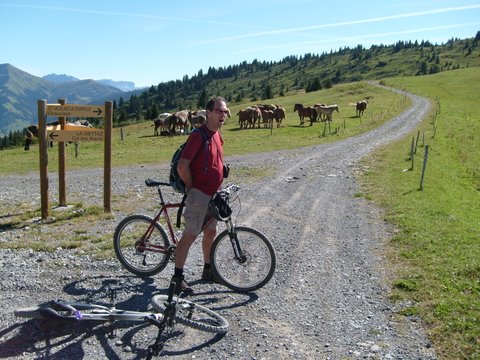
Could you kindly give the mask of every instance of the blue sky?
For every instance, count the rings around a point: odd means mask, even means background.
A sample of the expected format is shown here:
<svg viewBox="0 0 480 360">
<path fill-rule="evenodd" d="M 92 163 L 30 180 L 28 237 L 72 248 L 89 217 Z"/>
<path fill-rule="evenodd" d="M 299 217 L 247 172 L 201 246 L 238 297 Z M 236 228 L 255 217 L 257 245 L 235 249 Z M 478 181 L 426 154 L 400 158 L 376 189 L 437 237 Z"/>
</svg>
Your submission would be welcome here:
<svg viewBox="0 0 480 360">
<path fill-rule="evenodd" d="M 214 1 L 206 0 L 176 1 L 154 0 L 61 0 L 0 0 L 0 63 L 7 63 L 37 76 L 53 73 L 70 75 L 82 79 L 106 79 L 132 81 L 138 86 L 148 86 L 197 74 L 200 69 L 206 71 L 210 67 L 224 67 L 256 59 L 260 61 L 278 61 L 289 55 L 319 54 L 347 46 L 352 48 L 360 44 L 367 48 L 374 44 L 392 44 L 400 40 L 426 40 L 440 44 L 452 38 L 472 38 L 480 28 L 480 1 L 460 0 L 451 1 L 437 0 L 371 0 L 367 1 L 263 0 Z"/>
</svg>

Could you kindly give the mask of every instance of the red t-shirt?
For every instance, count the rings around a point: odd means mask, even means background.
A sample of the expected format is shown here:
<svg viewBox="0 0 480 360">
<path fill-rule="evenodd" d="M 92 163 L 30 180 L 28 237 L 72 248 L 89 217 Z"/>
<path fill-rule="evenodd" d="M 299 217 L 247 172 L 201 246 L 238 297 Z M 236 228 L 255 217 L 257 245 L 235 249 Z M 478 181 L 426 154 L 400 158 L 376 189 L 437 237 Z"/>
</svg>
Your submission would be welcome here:
<svg viewBox="0 0 480 360">
<path fill-rule="evenodd" d="M 211 132 L 206 126 L 202 126 L 202 130 L 196 130 L 191 133 L 187 142 L 182 152 L 181 158 L 185 159 L 190 161 L 190 168 L 192 175 L 193 187 L 209 195 L 214 195 L 221 185 L 223 180 L 223 140 L 221 136 L 218 132 Z M 207 140 L 205 140 L 205 133 L 207 136 Z M 204 130 L 204 134 L 200 133 Z"/>
</svg>

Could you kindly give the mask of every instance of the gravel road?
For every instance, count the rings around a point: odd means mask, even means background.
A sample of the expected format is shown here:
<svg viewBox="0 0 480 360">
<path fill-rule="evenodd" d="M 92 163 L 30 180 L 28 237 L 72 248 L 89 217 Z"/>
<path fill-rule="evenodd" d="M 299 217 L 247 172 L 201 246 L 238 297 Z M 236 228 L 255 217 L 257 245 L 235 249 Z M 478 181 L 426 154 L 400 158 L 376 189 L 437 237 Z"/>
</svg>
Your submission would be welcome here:
<svg viewBox="0 0 480 360">
<path fill-rule="evenodd" d="M 178 325 L 160 356 L 183 359 L 436 359 L 435 352 L 424 333 L 419 318 L 398 316 L 399 305 L 388 300 L 391 269 L 384 255 L 392 230 L 382 219 L 382 211 L 365 200 L 354 195 L 360 191 L 355 176 L 362 171 L 360 160 L 378 147 L 401 137 L 413 130 L 426 114 L 430 105 L 428 100 L 409 94 L 414 102 L 409 110 L 373 131 L 335 143 L 288 151 L 283 151 L 228 158 L 232 168 L 265 168 L 274 170 L 273 176 L 261 180 L 235 179 L 242 188 L 242 210 L 236 223 L 257 227 L 273 241 L 277 255 L 277 270 L 270 284 L 252 294 L 237 294 L 219 285 L 199 282 L 202 265 L 198 241 L 192 248 L 186 271 L 196 293 L 190 299 L 216 310 L 229 320 L 230 328 L 226 336 L 215 336 Z M 0 250 L 0 298 L 0 354 L 1 358 L 50 359 L 142 359 L 155 334 L 152 328 L 141 325 L 120 324 L 116 338 L 110 340 L 107 327 L 102 325 L 92 328 L 84 325 L 54 330 L 48 337 L 38 330 L 33 322 L 13 317 L 13 310 L 58 298 L 103 302 L 108 301 L 108 287 L 117 288 L 117 308 L 145 310 L 151 297 L 157 293 L 164 293 L 172 272 L 171 265 L 155 278 L 142 280 L 124 271 L 116 260 L 97 261 L 74 250 L 59 249 L 51 254 L 29 250 Z M 147 200 L 143 179 L 167 174 L 167 166 L 133 166 L 113 170 L 113 196 L 117 199 L 131 199 L 139 212 L 152 213 L 152 204 Z M 28 184 L 39 184 L 38 173 L 22 176 L 0 176 L 0 203 L 9 210 L 2 217 L 10 217 L 17 204 L 39 203 L 38 187 Z M 69 199 L 102 205 L 102 199 L 91 194 L 102 193 L 102 169 L 68 172 Z M 125 214 L 114 208 L 113 217 L 89 224 L 88 236 L 113 234 L 114 227 Z M 53 232 L 45 224 L 35 236 L 27 229 L 0 231 L 0 242 L 19 241 L 27 235 L 47 239 Z M 55 195 L 56 174 L 50 173 L 51 195 Z M 74 235 L 75 229 L 72 223 L 70 231 Z"/>
</svg>

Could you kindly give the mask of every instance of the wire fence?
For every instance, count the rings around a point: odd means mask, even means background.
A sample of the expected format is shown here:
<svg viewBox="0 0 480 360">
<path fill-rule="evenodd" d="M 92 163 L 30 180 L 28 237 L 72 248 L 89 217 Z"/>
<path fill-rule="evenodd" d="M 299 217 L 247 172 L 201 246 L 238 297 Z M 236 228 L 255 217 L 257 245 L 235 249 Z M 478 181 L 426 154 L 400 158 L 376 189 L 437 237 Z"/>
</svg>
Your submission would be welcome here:
<svg viewBox="0 0 480 360">
<path fill-rule="evenodd" d="M 449 190 L 456 188 L 460 181 L 460 175 L 445 163 L 445 160 L 439 161 L 434 152 L 431 151 L 431 145 L 434 144 L 434 140 L 437 133 L 439 116 L 441 107 L 439 99 L 436 98 L 436 110 L 432 113 L 431 130 L 423 131 L 418 130 L 416 135 L 411 138 L 408 161 L 410 161 L 410 168 L 403 171 L 413 171 L 415 168 L 415 163 L 421 161 L 420 177 L 418 190 L 423 191 L 427 183 L 428 186 L 428 171 L 427 167 L 436 170 L 431 172 L 437 177 L 442 179 L 442 186 L 448 193 L 452 192 Z M 424 149 L 423 153 L 419 152 L 419 147 Z M 428 144 L 429 141 L 433 144 Z"/>
</svg>

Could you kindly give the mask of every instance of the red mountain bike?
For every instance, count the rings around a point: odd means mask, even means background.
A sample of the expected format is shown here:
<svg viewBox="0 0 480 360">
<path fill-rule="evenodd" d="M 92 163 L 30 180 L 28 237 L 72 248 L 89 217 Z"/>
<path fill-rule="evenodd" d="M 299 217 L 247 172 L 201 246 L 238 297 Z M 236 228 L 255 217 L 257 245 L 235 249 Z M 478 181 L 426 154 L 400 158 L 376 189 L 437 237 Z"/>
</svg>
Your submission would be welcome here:
<svg viewBox="0 0 480 360">
<path fill-rule="evenodd" d="M 117 258 L 127 270 L 140 277 L 152 276 L 162 271 L 167 265 L 169 260 L 174 261 L 177 240 L 169 211 L 177 209 L 177 226 L 179 226 L 183 206 L 183 202 L 166 202 L 162 193 L 162 187 L 166 186 L 171 187 L 169 183 L 148 179 L 145 182 L 148 187 L 157 187 L 161 207 L 153 217 L 141 214 L 129 215 L 117 225 L 114 235 L 114 247 Z M 247 226 L 238 226 L 234 224 L 231 215 L 221 220 L 226 224 L 226 229 L 217 235 L 212 245 L 210 256 L 212 270 L 217 280 L 234 291 L 246 292 L 256 290 L 267 284 L 272 277 L 276 267 L 276 256 L 273 246 L 266 236 L 259 231 Z M 237 193 L 240 188 L 235 184 L 218 191 L 229 204 L 238 199 Z M 163 217 L 166 228 L 158 221 Z"/>
</svg>

